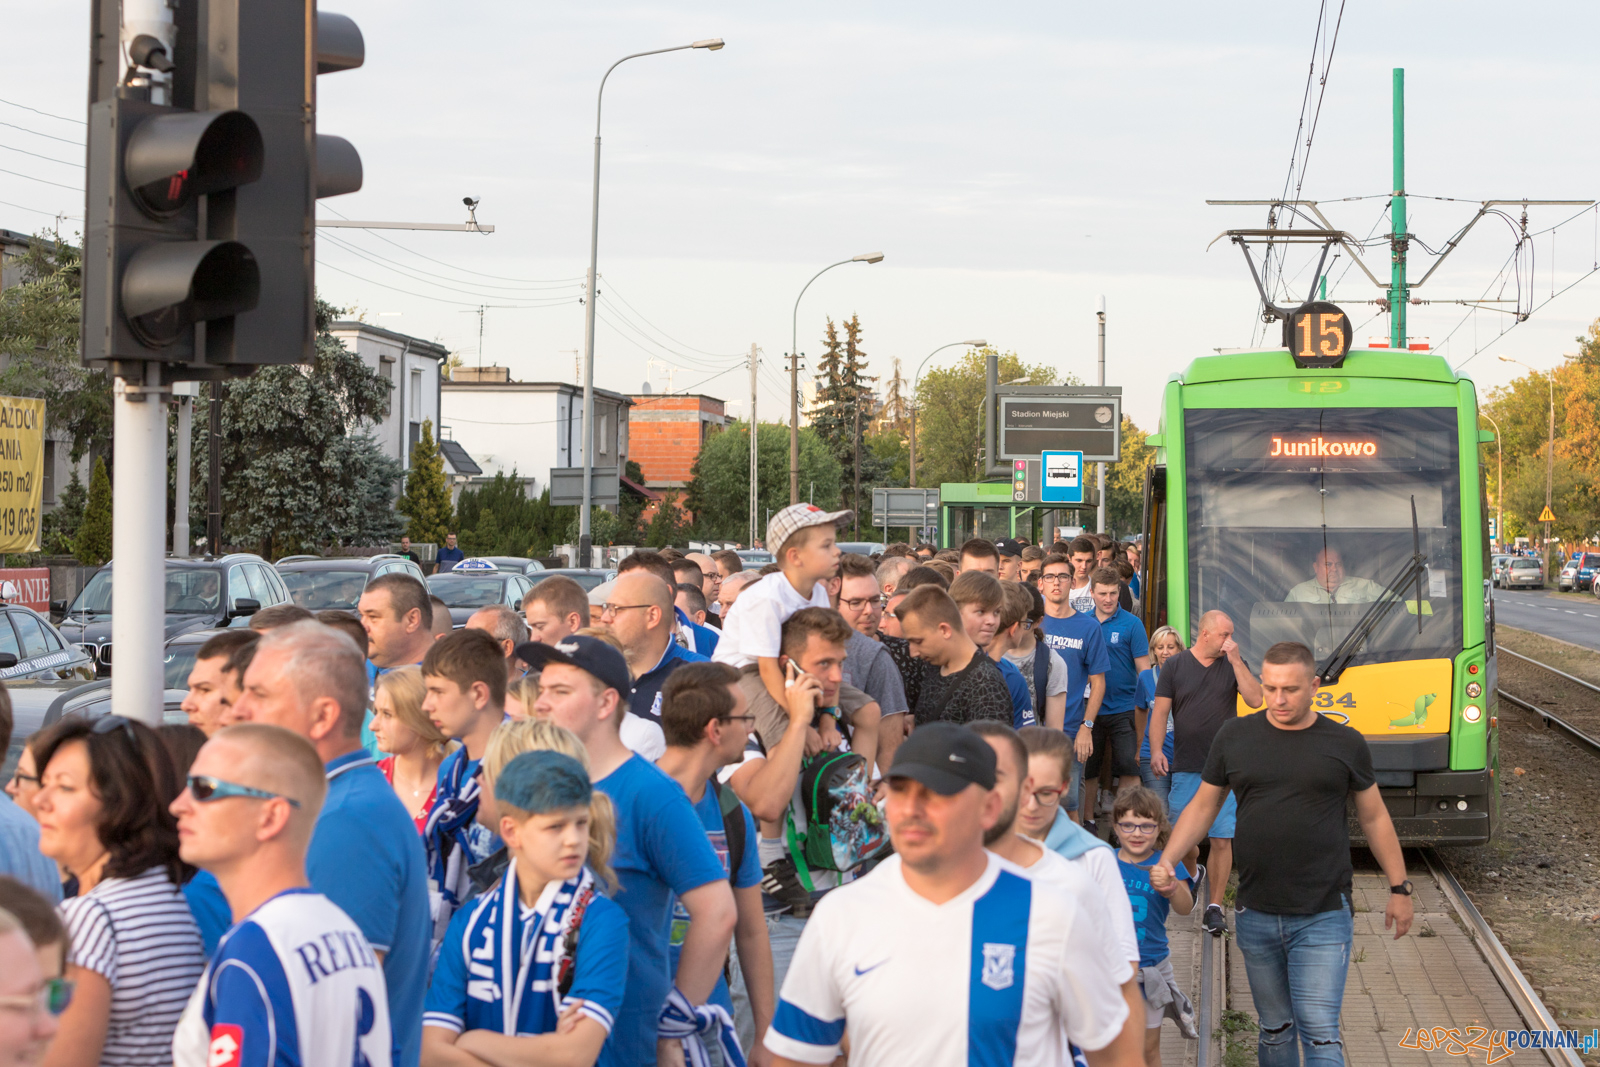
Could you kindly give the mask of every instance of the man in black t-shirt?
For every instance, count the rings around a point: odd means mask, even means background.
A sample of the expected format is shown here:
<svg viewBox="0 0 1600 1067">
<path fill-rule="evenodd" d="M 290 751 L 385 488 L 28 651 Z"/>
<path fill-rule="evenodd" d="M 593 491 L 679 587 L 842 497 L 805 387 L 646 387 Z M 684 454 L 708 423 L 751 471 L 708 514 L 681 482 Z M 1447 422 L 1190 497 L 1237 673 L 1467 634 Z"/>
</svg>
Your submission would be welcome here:
<svg viewBox="0 0 1600 1067">
<path fill-rule="evenodd" d="M 1346 797 L 1352 798 L 1365 838 L 1392 886 L 1384 924 L 1403 937 L 1412 923 L 1411 883 L 1406 880 L 1403 855 L 1376 781 L 1366 740 L 1356 730 L 1320 716 L 1311 706 L 1318 686 L 1311 651 L 1302 644 L 1287 642 L 1274 645 L 1264 656 L 1261 683 L 1266 710 L 1223 723 L 1210 748 L 1198 792 L 1174 828 L 1159 864 L 1171 876 L 1173 865 L 1204 836 L 1230 791 L 1238 799 L 1237 858 L 1240 875 L 1235 931 L 1260 1023 L 1259 1045 L 1262 1062 L 1298 1062 L 1302 1050 L 1306 1066 L 1345 1063 L 1338 1023 L 1353 934 Z"/>
<path fill-rule="evenodd" d="M 1010 726 L 1013 722 L 1013 704 L 998 666 L 982 652 L 965 631 L 959 608 L 946 592 L 934 586 L 923 586 L 912 591 L 895 610 L 912 655 L 931 665 L 923 681 L 913 715 L 918 726 L 935 721 L 946 721 L 960 724 L 989 718 Z"/>
<path fill-rule="evenodd" d="M 1174 741 L 1169 799 L 1170 818 L 1176 822 L 1199 789 L 1207 755 L 1221 726 L 1237 715 L 1237 698 L 1242 695 L 1249 707 L 1261 706 L 1261 689 L 1233 639 L 1234 625 L 1230 617 L 1217 610 L 1202 615 L 1193 647 L 1167 660 L 1158 679 L 1151 714 L 1150 737 L 1164 737 L 1169 712 L 1173 717 Z M 1216 936 L 1226 931 L 1226 921 L 1222 903 L 1231 868 L 1236 809 L 1234 798 L 1229 794 L 1209 828 L 1210 900 L 1204 911 L 1203 924 Z M 1169 774 L 1168 759 L 1152 747 L 1151 767 L 1156 775 Z M 1195 870 L 1199 849 L 1184 859 L 1187 870 Z"/>
</svg>

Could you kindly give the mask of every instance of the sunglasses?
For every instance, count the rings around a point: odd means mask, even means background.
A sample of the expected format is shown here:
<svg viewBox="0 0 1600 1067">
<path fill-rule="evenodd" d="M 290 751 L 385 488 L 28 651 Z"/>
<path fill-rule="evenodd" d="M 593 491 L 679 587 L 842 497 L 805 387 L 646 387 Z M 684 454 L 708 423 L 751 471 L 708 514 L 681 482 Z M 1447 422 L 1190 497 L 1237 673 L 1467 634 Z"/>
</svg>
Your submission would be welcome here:
<svg viewBox="0 0 1600 1067">
<path fill-rule="evenodd" d="M 187 779 L 188 790 L 196 802 L 205 803 L 227 798 L 237 797 L 257 799 L 284 799 L 294 808 L 302 807 L 298 801 L 284 795 L 225 781 L 212 776 L 190 775 Z"/>
<path fill-rule="evenodd" d="M 75 985 L 71 979 L 53 978 L 44 981 L 36 992 L 26 995 L 0 997 L 0 1007 L 36 1013 L 47 1014 L 53 1017 L 61 1015 L 71 1003 Z"/>
<path fill-rule="evenodd" d="M 108 714 L 95 721 L 91 731 L 95 735 L 106 735 L 120 730 L 136 748 L 138 746 L 138 739 L 131 719 L 117 714 Z"/>
</svg>

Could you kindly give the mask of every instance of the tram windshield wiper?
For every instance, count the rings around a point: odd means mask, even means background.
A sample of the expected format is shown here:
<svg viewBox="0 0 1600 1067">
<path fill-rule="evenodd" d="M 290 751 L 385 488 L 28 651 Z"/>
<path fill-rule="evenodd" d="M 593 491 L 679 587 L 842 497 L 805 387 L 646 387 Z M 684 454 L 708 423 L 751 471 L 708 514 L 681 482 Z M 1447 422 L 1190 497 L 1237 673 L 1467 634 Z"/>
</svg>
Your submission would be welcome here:
<svg viewBox="0 0 1600 1067">
<path fill-rule="evenodd" d="M 1402 602 L 1407 586 L 1413 586 L 1415 599 L 1411 602 L 1413 611 L 1416 615 L 1419 635 L 1423 627 L 1422 577 L 1427 567 L 1426 555 L 1421 551 L 1415 496 L 1411 496 L 1411 504 L 1414 552 L 1400 571 L 1335 648 L 1317 670 L 1320 685 L 1336 684 L 1344 671 L 1360 651 L 1372 634 L 1396 605 Z"/>
</svg>

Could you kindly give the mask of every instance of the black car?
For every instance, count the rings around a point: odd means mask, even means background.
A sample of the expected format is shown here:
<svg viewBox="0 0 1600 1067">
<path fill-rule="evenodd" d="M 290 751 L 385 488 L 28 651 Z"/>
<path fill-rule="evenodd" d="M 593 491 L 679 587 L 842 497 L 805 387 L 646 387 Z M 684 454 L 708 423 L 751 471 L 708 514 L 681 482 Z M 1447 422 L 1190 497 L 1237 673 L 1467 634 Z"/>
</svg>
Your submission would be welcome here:
<svg viewBox="0 0 1600 1067">
<path fill-rule="evenodd" d="M 519 572 L 500 570 L 487 560 L 480 558 L 469 558 L 458 562 L 451 571 L 430 576 L 426 580 L 429 592 L 444 601 L 450 608 L 454 628 L 462 628 L 473 613 L 482 608 L 502 603 L 520 612 L 523 597 L 534 582 Z"/>
<path fill-rule="evenodd" d="M 248 617 L 263 608 L 290 602 L 289 591 L 273 567 L 254 554 L 239 553 L 216 558 L 186 559 L 168 558 L 165 562 L 165 638 L 200 629 L 247 625 Z M 109 676 L 111 668 L 112 564 L 105 565 L 90 580 L 69 607 L 62 600 L 52 604 L 52 611 L 65 612 L 58 626 L 66 642 L 79 645 L 95 659 L 100 676 Z"/>
<path fill-rule="evenodd" d="M 360 596 L 369 582 L 378 576 L 390 573 L 403 573 L 424 582 L 425 577 L 420 567 L 406 557 L 392 554 L 382 554 L 369 557 L 325 558 L 303 556 L 286 558 L 275 565 L 278 575 L 286 585 L 292 602 L 311 611 L 334 610 L 356 612 Z"/>
<path fill-rule="evenodd" d="M 89 652 L 70 642 L 45 618 L 27 607 L 13 604 L 0 608 L 0 677 L 8 686 L 24 680 L 45 682 L 64 681 L 86 682 L 96 677 L 96 663 Z"/>
<path fill-rule="evenodd" d="M 505 556 L 484 556 L 475 558 L 481 559 L 493 564 L 498 570 L 521 573 L 528 575 L 544 570 L 543 564 L 536 560 L 527 557 Z"/>
<path fill-rule="evenodd" d="M 529 575 L 529 579 L 535 583 L 552 576 L 563 576 L 573 579 L 587 592 L 608 581 L 614 580 L 618 574 L 617 569 L 589 568 L 555 568 L 542 570 Z"/>
</svg>

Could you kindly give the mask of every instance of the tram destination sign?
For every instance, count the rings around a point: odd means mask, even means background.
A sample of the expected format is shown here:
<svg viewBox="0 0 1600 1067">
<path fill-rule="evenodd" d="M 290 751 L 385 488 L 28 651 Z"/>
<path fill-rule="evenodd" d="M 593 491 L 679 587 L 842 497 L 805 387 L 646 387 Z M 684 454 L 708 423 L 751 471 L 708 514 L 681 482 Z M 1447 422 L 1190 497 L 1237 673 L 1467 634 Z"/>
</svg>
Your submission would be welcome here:
<svg viewBox="0 0 1600 1067">
<path fill-rule="evenodd" d="M 1083 388 L 1058 391 L 1029 390 L 1025 393 L 1005 393 L 997 398 L 1000 431 L 997 446 L 998 460 L 1037 459 L 1046 452 L 1079 452 L 1085 462 L 1117 462 L 1120 458 L 1121 388 Z"/>
</svg>

